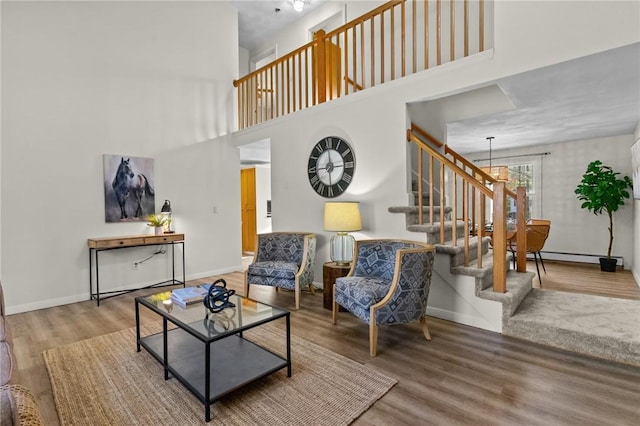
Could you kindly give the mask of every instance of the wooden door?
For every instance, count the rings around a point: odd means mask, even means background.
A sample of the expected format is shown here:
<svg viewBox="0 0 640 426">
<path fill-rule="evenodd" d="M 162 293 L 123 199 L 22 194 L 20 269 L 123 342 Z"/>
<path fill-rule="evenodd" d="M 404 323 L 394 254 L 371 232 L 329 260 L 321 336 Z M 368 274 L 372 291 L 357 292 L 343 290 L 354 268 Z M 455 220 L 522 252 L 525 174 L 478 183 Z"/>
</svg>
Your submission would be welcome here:
<svg viewBox="0 0 640 426">
<path fill-rule="evenodd" d="M 256 229 L 256 195 L 255 172 L 255 168 L 241 169 L 241 212 L 242 234 L 242 252 L 253 252 L 255 248 L 257 227 Z"/>
</svg>

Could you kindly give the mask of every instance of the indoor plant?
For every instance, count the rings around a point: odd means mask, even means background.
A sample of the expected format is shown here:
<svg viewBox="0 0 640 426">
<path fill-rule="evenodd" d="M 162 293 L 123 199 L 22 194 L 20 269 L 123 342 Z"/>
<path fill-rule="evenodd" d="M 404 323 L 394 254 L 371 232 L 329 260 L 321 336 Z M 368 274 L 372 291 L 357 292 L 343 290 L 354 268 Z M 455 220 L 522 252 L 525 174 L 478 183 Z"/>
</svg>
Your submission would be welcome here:
<svg viewBox="0 0 640 426">
<path fill-rule="evenodd" d="M 587 169 L 575 191 L 579 200 L 583 201 L 581 208 L 585 208 L 597 215 L 605 212 L 609 218 L 609 244 L 606 258 L 600 258 L 601 271 L 615 272 L 617 259 L 611 259 L 611 253 L 614 236 L 613 231 L 613 213 L 617 211 L 620 206 L 624 205 L 626 199 L 631 198 L 627 188 L 632 188 L 632 181 L 627 175 L 622 178 L 618 178 L 619 173 L 613 171 L 612 167 L 604 165 L 601 161 L 597 160 L 592 162 L 588 165 Z"/>
<path fill-rule="evenodd" d="M 147 225 L 155 228 L 155 234 L 162 234 L 164 229 L 163 228 L 167 223 L 168 219 L 165 215 L 159 214 L 152 214 L 147 217 Z"/>
</svg>

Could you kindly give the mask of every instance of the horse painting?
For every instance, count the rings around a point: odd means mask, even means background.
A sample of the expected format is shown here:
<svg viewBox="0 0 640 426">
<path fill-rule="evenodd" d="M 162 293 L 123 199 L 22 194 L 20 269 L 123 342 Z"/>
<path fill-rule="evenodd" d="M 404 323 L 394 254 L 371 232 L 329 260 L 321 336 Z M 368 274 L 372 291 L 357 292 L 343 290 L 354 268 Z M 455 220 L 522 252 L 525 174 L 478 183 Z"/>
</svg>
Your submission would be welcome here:
<svg viewBox="0 0 640 426">
<path fill-rule="evenodd" d="M 122 156 L 111 185 L 118 203 L 120 210 L 120 220 L 124 220 L 129 217 L 126 207 L 126 203 L 128 199 L 135 204 L 135 209 L 134 218 L 142 218 L 146 216 L 143 207 L 143 197 L 147 196 L 154 197 L 154 191 L 145 175 L 141 173 L 134 173 L 130 157 L 125 160 Z M 152 211 L 146 214 L 153 213 Z"/>
</svg>

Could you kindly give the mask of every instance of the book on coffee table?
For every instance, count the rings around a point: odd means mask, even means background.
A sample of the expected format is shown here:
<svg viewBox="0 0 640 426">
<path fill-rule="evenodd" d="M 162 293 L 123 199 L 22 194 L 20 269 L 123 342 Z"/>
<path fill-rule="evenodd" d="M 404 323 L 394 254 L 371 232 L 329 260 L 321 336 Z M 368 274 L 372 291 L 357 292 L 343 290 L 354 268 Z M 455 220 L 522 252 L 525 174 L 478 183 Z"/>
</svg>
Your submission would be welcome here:
<svg viewBox="0 0 640 426">
<path fill-rule="evenodd" d="M 188 305 L 202 301 L 206 295 L 208 291 L 211 284 L 203 284 L 198 286 L 181 288 L 172 290 L 171 298 L 173 302 L 182 307 L 186 307 Z"/>
</svg>

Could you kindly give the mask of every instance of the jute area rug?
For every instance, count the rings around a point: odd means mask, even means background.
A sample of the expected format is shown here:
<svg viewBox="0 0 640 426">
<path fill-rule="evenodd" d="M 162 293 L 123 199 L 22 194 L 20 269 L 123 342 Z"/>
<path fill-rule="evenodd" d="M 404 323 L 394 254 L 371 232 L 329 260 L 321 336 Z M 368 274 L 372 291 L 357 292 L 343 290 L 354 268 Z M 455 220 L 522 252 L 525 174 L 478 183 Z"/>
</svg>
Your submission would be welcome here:
<svg viewBox="0 0 640 426">
<path fill-rule="evenodd" d="M 61 425 L 181 425 L 204 424 L 204 405 L 175 378 L 165 381 L 162 366 L 143 349 L 138 353 L 135 348 L 135 329 L 133 328 L 56 348 L 43 352 Z M 211 405 L 212 419 L 210 425 L 346 425 L 354 420 L 393 387 L 396 381 L 347 358 L 300 338 L 291 336 L 292 377 L 287 378 L 285 368 L 224 397 Z M 284 354 L 284 331 L 270 324 L 245 332 L 245 337 L 280 354 Z M 160 331 L 160 325 L 154 325 L 143 327 L 142 336 Z"/>
</svg>

